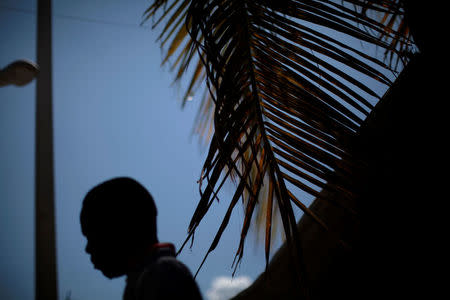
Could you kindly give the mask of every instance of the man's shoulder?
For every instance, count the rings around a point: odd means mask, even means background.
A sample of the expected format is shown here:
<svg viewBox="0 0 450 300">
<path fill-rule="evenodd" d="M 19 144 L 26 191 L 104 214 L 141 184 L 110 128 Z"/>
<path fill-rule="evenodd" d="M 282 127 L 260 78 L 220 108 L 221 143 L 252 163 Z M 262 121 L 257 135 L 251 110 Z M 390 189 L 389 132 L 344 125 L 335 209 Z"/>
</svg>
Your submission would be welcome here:
<svg viewBox="0 0 450 300">
<path fill-rule="evenodd" d="M 140 276 L 136 286 L 137 299 L 202 299 L 201 294 L 195 281 L 190 271 L 187 266 L 176 258 L 175 254 L 174 247 L 168 247 L 167 244 L 159 244 Z"/>
<path fill-rule="evenodd" d="M 157 259 L 145 269 L 141 276 L 137 286 L 138 299 L 202 299 L 201 294 L 195 281 L 190 271 L 183 263 L 172 256 L 162 256 Z"/>
<path fill-rule="evenodd" d="M 186 265 L 173 256 L 161 256 L 156 259 L 152 264 L 148 265 L 144 271 L 143 276 L 157 276 L 163 279 L 165 275 L 169 276 L 173 279 L 178 276 L 182 276 L 193 277 L 190 271 Z"/>
</svg>

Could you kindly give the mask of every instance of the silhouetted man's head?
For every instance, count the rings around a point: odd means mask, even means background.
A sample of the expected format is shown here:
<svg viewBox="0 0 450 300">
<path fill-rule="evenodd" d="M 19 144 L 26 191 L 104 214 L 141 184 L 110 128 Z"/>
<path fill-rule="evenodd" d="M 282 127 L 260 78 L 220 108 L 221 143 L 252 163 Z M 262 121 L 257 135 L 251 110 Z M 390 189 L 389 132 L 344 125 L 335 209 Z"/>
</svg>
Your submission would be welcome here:
<svg viewBox="0 0 450 300">
<path fill-rule="evenodd" d="M 95 267 L 101 271 L 109 278 L 117 277 L 126 274 L 129 270 L 133 260 L 136 255 L 158 241 L 156 229 L 156 219 L 157 211 L 152 197 L 146 189 L 136 181 L 130 178 L 122 177 L 113 179 L 100 184 L 89 191 L 84 200 L 80 217 L 82 232 L 86 237 L 88 241 L 86 248 L 86 252 L 91 255 L 91 260 Z"/>
</svg>

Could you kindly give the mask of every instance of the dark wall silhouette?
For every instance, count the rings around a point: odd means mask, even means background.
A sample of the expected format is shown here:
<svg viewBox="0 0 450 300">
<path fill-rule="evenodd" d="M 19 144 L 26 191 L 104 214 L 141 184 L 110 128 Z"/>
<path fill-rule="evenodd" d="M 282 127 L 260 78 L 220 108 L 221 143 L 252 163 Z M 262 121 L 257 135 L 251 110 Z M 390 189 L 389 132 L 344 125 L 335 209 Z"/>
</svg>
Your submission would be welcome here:
<svg viewBox="0 0 450 300">
<path fill-rule="evenodd" d="M 417 4 L 413 1 L 405 1 L 408 21 L 420 51 L 411 61 L 365 122 L 353 146 L 353 155 L 356 161 L 366 162 L 355 168 L 354 182 L 360 195 L 352 205 L 360 213 L 357 219 L 325 201 L 317 200 L 311 206 L 340 237 L 352 245 L 352 249 L 346 249 L 308 217 L 304 216 L 298 224 L 304 251 L 304 256 L 312 299 L 404 299 L 421 297 L 428 298 L 437 291 L 434 289 L 436 270 L 439 266 L 433 258 L 438 244 L 436 227 L 431 226 L 437 219 L 436 208 L 443 199 L 442 173 L 437 171 L 443 157 L 442 150 L 444 131 L 445 114 L 443 98 L 444 86 L 439 79 L 444 73 L 439 72 L 443 61 L 437 50 L 438 41 L 432 34 L 436 29 L 428 21 L 433 15 L 430 6 Z M 301 299 L 297 281 L 291 276 L 288 250 L 285 244 L 274 257 L 269 266 L 267 274 L 262 274 L 251 286 L 233 299 Z M 344 201 L 341 195 L 323 192 L 324 196 Z"/>
</svg>

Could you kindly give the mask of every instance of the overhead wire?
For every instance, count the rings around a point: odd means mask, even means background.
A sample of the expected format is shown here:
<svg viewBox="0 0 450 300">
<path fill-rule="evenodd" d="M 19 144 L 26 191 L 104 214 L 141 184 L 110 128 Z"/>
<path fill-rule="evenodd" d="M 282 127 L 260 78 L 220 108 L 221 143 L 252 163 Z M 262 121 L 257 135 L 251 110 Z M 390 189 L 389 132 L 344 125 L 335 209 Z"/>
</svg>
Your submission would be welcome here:
<svg viewBox="0 0 450 300">
<path fill-rule="evenodd" d="M 120 22 L 105 20 L 95 18 L 91 18 L 79 16 L 69 15 L 56 13 L 52 13 L 53 18 L 54 17 L 73 20 L 76 21 L 106 25 L 109 25 L 125 27 L 130 27 L 140 29 L 147 29 L 152 28 L 149 26 L 144 26 L 139 23 L 135 24 L 130 23 Z M 0 5 L 0 10 L 6 10 L 18 12 L 32 15 L 36 15 L 38 11 L 31 9 L 27 9 Z"/>
</svg>

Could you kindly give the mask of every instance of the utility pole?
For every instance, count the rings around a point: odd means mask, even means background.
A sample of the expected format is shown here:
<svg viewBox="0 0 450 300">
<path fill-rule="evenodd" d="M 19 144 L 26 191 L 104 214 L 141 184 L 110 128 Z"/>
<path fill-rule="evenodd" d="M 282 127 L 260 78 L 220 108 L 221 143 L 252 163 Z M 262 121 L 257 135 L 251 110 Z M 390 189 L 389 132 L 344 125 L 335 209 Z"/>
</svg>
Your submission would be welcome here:
<svg viewBox="0 0 450 300">
<path fill-rule="evenodd" d="M 37 79 L 36 92 L 36 142 L 35 165 L 35 283 L 35 300 L 57 300 L 58 292 L 57 288 L 55 227 L 54 184 L 53 143 L 52 90 L 52 27 L 51 0 L 38 0 L 37 45 L 37 62 L 40 68 L 40 72 Z"/>
</svg>

